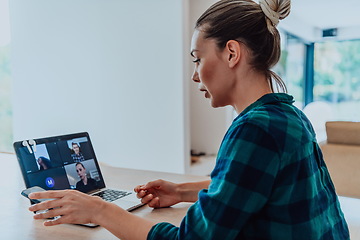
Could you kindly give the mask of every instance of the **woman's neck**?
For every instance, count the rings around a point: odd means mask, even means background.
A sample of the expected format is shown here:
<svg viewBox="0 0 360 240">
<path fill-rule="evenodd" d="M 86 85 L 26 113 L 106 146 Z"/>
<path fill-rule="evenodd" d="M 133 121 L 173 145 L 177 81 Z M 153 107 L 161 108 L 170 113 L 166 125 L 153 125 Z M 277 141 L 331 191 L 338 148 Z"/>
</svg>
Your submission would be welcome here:
<svg viewBox="0 0 360 240">
<path fill-rule="evenodd" d="M 234 90 L 233 99 L 233 106 L 235 110 L 238 114 L 240 113 L 247 107 L 256 101 L 263 96 L 267 94 L 272 93 L 272 90 L 268 80 L 267 80 L 265 75 L 254 71 L 248 70 L 250 71 L 244 72 L 239 74 L 238 80 L 238 84 L 236 86 Z"/>
</svg>

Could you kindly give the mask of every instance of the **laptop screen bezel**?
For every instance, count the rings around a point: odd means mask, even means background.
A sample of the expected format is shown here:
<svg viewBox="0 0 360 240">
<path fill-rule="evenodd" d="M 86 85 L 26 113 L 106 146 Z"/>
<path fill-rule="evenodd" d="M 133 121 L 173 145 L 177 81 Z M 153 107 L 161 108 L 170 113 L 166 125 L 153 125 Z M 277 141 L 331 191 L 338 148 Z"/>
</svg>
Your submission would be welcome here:
<svg viewBox="0 0 360 240">
<path fill-rule="evenodd" d="M 86 137 L 88 141 L 90 147 L 90 151 L 92 156 L 99 175 L 100 180 L 98 181 L 97 188 L 90 191 L 91 192 L 101 189 L 106 187 L 104 179 L 102 175 L 101 171 L 95 152 L 88 132 L 78 132 L 80 133 L 76 133 L 54 136 L 34 139 L 35 143 L 38 145 L 42 144 L 46 144 L 63 141 L 68 141 L 73 139 L 82 138 Z M 29 173 L 27 173 L 26 168 L 24 162 L 25 160 L 21 158 L 20 149 L 27 147 L 23 145 L 24 140 L 21 141 L 17 141 L 13 143 L 13 145 L 16 155 L 20 168 L 25 185 L 28 188 L 34 186 L 30 183 L 29 178 Z M 69 188 L 63 188 L 66 189 L 71 189 Z"/>
</svg>

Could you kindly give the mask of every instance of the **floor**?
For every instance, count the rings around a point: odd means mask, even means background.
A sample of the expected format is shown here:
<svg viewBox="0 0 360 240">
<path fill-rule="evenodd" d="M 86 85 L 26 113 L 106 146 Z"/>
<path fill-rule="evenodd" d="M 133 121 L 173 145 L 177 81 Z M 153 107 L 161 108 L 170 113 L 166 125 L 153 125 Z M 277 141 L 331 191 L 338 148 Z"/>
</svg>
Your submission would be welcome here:
<svg viewBox="0 0 360 240">
<path fill-rule="evenodd" d="M 214 155 L 205 155 L 207 156 L 203 156 L 199 157 L 199 160 L 191 164 L 190 168 L 188 173 L 192 175 L 208 176 L 211 172 L 213 169 L 215 165 L 216 156 Z"/>
</svg>

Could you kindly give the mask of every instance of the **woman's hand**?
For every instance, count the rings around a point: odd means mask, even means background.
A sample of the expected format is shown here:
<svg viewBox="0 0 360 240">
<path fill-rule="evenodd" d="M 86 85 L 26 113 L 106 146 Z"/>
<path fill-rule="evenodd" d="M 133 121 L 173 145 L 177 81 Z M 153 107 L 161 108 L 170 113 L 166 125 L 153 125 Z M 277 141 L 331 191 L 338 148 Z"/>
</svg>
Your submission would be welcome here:
<svg viewBox="0 0 360 240">
<path fill-rule="evenodd" d="M 32 199 L 56 199 L 47 201 L 33 205 L 28 209 L 31 211 L 37 211 L 51 209 L 44 213 L 39 213 L 34 215 L 34 219 L 38 219 L 55 218 L 55 219 L 46 221 L 44 224 L 46 226 L 51 226 L 66 223 L 80 224 L 93 223 L 97 224 L 97 218 L 98 214 L 102 212 L 102 208 L 108 203 L 104 201 L 99 197 L 91 196 L 75 190 L 62 190 L 58 191 L 51 191 L 31 193 L 29 196 Z"/>
<path fill-rule="evenodd" d="M 45 226 L 51 226 L 65 223 L 78 224 L 94 223 L 102 226 L 111 232 L 120 239 L 146 239 L 148 233 L 154 224 L 149 221 L 130 213 L 114 204 L 104 201 L 100 197 L 91 196 L 75 190 L 62 190 L 60 191 L 50 191 L 33 193 L 28 196 L 32 199 L 44 199 L 51 198 L 56 199 L 47 201 L 34 205 L 29 208 L 30 211 L 36 211 L 52 209 L 45 213 L 39 213 L 33 216 L 35 219 L 54 218 L 52 217 L 62 216 L 45 222 L 44 223 Z"/>
<path fill-rule="evenodd" d="M 179 185 L 168 181 L 162 180 L 155 180 L 148 183 L 144 185 L 139 185 L 134 188 L 134 190 L 137 194 L 137 198 L 141 198 L 142 203 L 146 204 L 153 208 L 157 208 L 168 207 L 181 202 L 181 197 L 178 188 Z"/>
<path fill-rule="evenodd" d="M 198 197 L 198 193 L 201 189 L 208 188 L 211 180 L 207 180 L 199 182 L 180 183 L 178 184 L 171 182 L 163 180 L 155 180 L 144 185 L 140 185 L 134 188 L 138 198 L 141 198 L 142 203 L 147 204 L 151 207 L 156 208 L 167 207 L 171 206 L 180 202 L 193 202 L 197 201 Z"/>
</svg>

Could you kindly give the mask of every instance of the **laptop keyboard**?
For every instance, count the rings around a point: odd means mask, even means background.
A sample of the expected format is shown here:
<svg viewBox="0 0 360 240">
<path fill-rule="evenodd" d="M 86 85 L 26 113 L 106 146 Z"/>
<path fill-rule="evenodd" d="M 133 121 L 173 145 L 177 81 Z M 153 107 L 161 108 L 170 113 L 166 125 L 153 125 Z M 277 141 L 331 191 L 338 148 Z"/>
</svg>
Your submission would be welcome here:
<svg viewBox="0 0 360 240">
<path fill-rule="evenodd" d="M 93 194 L 94 196 L 98 196 L 102 198 L 102 199 L 106 201 L 111 202 L 126 196 L 132 193 L 130 192 L 122 191 L 110 189 L 106 189 L 102 191 L 97 193 Z"/>
</svg>

